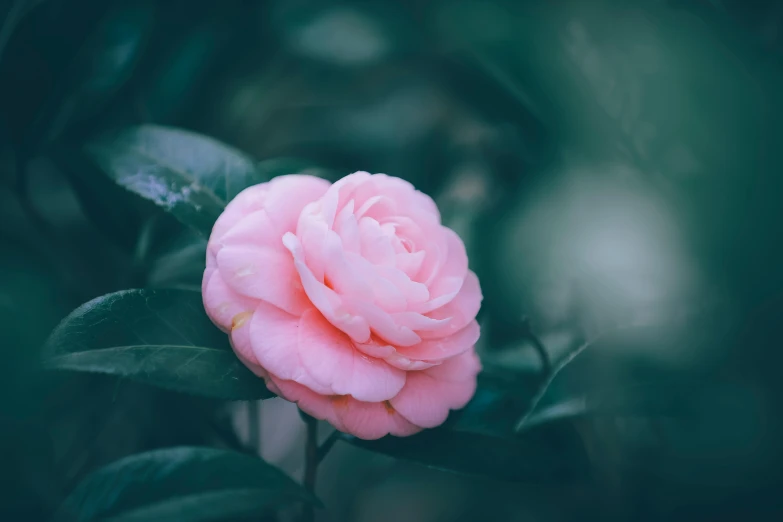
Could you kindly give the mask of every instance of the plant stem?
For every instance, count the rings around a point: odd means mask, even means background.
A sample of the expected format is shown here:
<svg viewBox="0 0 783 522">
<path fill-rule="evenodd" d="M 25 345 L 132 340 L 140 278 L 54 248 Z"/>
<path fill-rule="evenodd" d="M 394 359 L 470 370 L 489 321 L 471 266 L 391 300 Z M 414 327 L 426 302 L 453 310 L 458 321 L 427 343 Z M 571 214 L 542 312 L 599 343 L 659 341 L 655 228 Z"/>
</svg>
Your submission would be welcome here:
<svg viewBox="0 0 783 522">
<path fill-rule="evenodd" d="M 256 401 L 250 401 L 247 403 L 248 415 L 249 437 L 249 445 L 254 451 L 256 453 L 260 455 L 261 448 L 260 423 L 261 422 L 260 415 L 260 404 Z"/>
<path fill-rule="evenodd" d="M 319 461 L 319 457 L 317 435 L 317 419 L 307 416 L 305 418 L 307 429 L 305 448 L 305 468 L 303 484 L 306 489 L 314 495 L 316 482 L 317 468 Z M 303 522 L 314 522 L 314 510 L 313 506 L 309 504 L 305 504 L 302 518 Z"/>
<path fill-rule="evenodd" d="M 552 370 L 551 363 L 548 352 L 538 337 L 533 332 L 528 318 L 523 319 L 526 331 L 526 336 L 533 346 L 539 357 L 542 365 L 541 372 L 544 378 L 548 376 Z"/>
<path fill-rule="evenodd" d="M 339 440 L 342 434 L 339 430 L 334 430 L 324 442 L 320 446 L 317 451 L 317 457 L 319 464 L 331 449 L 335 443 Z"/>
</svg>

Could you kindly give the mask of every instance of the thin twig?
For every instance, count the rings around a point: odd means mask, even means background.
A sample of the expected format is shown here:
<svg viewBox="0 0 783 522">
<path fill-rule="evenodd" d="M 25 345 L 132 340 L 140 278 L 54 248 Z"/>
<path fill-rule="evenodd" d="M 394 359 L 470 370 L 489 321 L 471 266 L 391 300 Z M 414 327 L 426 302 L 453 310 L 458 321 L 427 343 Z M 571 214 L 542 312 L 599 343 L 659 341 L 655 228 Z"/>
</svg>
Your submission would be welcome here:
<svg viewBox="0 0 783 522">
<path fill-rule="evenodd" d="M 247 405 L 249 433 L 249 441 L 248 445 L 258 454 L 260 454 L 261 448 L 260 425 L 261 420 L 260 417 L 260 403 L 256 401 L 249 401 Z"/>
<path fill-rule="evenodd" d="M 324 442 L 319 446 L 317 453 L 317 459 L 319 463 L 324 459 L 334 445 L 341 437 L 342 433 L 338 430 L 334 430 Z"/>
<path fill-rule="evenodd" d="M 527 317 L 523 319 L 526 336 L 533 346 L 537 353 L 540 359 L 542 367 L 541 372 L 545 379 L 550 374 L 552 367 L 548 352 L 543 344 L 537 336 L 533 332 L 528 318 Z"/>
<path fill-rule="evenodd" d="M 317 420 L 311 417 L 305 417 L 307 429 L 305 448 L 305 469 L 303 483 L 304 487 L 315 496 L 315 490 L 318 461 L 317 424 Z M 314 522 L 314 508 L 310 503 L 306 503 L 303 508 L 302 522 Z"/>
</svg>

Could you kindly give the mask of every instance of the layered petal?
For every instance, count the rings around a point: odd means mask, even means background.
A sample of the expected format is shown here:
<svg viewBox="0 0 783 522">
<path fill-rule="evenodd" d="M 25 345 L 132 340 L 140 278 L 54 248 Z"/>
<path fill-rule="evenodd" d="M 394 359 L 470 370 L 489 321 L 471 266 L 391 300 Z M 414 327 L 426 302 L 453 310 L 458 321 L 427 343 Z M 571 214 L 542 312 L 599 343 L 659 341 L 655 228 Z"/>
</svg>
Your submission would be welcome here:
<svg viewBox="0 0 783 522">
<path fill-rule="evenodd" d="M 232 347 L 240 360 L 266 382 L 270 390 L 299 405 L 302 410 L 362 439 L 374 439 L 387 435 L 406 436 L 442 423 L 452 409 L 462 408 L 474 393 L 480 364 L 473 348 L 481 332 L 475 319 L 482 299 L 478 278 L 469 270 L 465 247 L 457 234 L 440 224 L 440 216 L 434 202 L 405 181 L 390 176 L 356 172 L 331 185 L 316 177 L 295 175 L 283 176 L 241 192 L 216 223 L 209 241 L 202 288 L 205 308 L 212 321 L 229 334 Z"/>
<path fill-rule="evenodd" d="M 476 352 L 472 350 L 448 359 L 441 364 L 425 370 L 408 373 L 405 387 L 390 402 L 394 409 L 408 421 L 423 428 L 431 428 L 442 424 L 448 416 L 450 410 L 464 407 L 476 391 L 476 377 L 481 368 Z"/>
<path fill-rule="evenodd" d="M 204 278 L 202 296 L 206 312 L 212 321 L 221 329 L 226 332 L 230 331 L 235 318 L 244 313 L 252 313 L 256 308 L 258 301 L 238 293 L 226 284 L 219 271 L 213 270 L 210 276 Z"/>
<path fill-rule="evenodd" d="M 478 313 L 483 298 L 478 279 L 474 272 L 469 271 L 460 290 L 452 300 L 443 306 L 426 314 L 433 319 L 450 319 L 441 329 L 421 333 L 423 338 L 437 338 L 452 335 L 474 320 Z"/>
<path fill-rule="evenodd" d="M 284 250 L 258 246 L 251 244 L 231 245 L 221 248 L 217 255 L 217 263 L 220 274 L 227 285 L 240 295 L 265 301 L 291 313 L 301 313 L 308 303 L 297 273 L 293 265 L 290 254 Z"/>
<path fill-rule="evenodd" d="M 321 385 L 330 389 L 332 394 L 341 395 L 349 395 L 360 401 L 380 402 L 392 398 L 402 389 L 406 377 L 404 372 L 387 364 L 382 360 L 367 357 L 355 347 L 348 336 L 332 327 L 316 310 L 310 309 L 302 316 L 299 327 L 299 353 L 301 362 L 306 371 Z"/>
</svg>

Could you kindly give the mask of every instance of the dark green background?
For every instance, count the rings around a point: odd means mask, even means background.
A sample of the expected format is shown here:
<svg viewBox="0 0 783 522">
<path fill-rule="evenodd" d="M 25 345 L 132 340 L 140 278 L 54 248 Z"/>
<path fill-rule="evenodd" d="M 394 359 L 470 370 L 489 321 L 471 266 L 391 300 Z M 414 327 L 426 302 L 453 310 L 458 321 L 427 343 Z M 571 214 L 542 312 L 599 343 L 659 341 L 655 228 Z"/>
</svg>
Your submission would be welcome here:
<svg viewBox="0 0 783 522">
<path fill-rule="evenodd" d="M 493 476 L 489 479 L 454 478 L 450 487 L 463 491 L 458 513 L 419 511 L 424 520 L 774 520 L 783 515 L 779 492 L 782 481 L 783 248 L 783 4 L 777 1 L 679 0 L 187 1 L 3 0 L 0 4 L 0 477 L 0 506 L 11 520 L 46 520 L 87 471 L 141 450 L 187 444 L 224 445 L 231 436 L 224 405 L 96 375 L 41 373 L 40 348 L 55 325 L 77 306 L 98 296 L 127 288 L 199 288 L 205 240 L 150 203 L 112 183 L 84 147 L 98 135 L 139 124 L 172 125 L 211 136 L 260 159 L 266 176 L 306 170 L 333 180 L 358 169 L 405 177 L 437 200 L 446 223 L 462 235 L 484 291 L 479 349 L 487 372 L 471 406 L 432 438 L 372 445 L 372 449 L 444 467 Z M 600 339 L 562 372 L 528 418 L 545 426 L 509 449 L 476 434 L 510 437 L 541 381 L 531 329 L 556 362 L 588 339 Z M 362 502 L 416 507 L 419 498 L 387 487 L 388 498 L 363 497 L 360 478 L 336 511 L 320 513 L 324 520 L 361 520 Z M 429 469 L 388 466 L 374 481 L 410 483 L 437 498 L 444 486 Z M 346 455 L 345 470 L 372 454 L 357 451 Z"/>
</svg>

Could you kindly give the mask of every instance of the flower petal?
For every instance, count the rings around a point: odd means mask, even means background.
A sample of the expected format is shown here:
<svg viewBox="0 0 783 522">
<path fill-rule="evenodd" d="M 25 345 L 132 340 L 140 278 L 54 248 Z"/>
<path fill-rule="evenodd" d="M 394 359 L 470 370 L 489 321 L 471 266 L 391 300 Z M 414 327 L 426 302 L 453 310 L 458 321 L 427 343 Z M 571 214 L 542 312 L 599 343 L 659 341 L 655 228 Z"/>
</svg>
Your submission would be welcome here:
<svg viewBox="0 0 783 522">
<path fill-rule="evenodd" d="M 346 432 L 347 431 L 341 420 L 338 416 L 330 396 L 317 394 L 308 388 L 290 380 L 281 379 L 274 375 L 270 374 L 266 382 L 269 389 L 274 393 L 292 402 L 296 403 L 301 410 L 315 418 L 326 421 L 340 431 Z"/>
<path fill-rule="evenodd" d="M 434 338 L 452 335 L 465 327 L 469 323 L 474 320 L 480 308 L 483 297 L 477 276 L 470 270 L 467 275 L 459 292 L 449 303 L 427 314 L 432 319 L 452 319 L 440 329 L 420 332 L 423 338 Z"/>
<path fill-rule="evenodd" d="M 258 300 L 239 294 L 226 284 L 219 270 L 214 270 L 209 278 L 205 278 L 202 294 L 205 310 L 210 318 L 222 331 L 229 332 L 232 328 L 232 323 L 235 317 L 243 313 L 252 313 L 256 308 Z"/>
<path fill-rule="evenodd" d="M 269 183 L 263 183 L 246 188 L 234 197 L 228 204 L 223 212 L 218 218 L 211 232 L 208 249 L 216 248 L 222 236 L 236 224 L 240 220 L 249 214 L 256 211 L 263 209 L 269 189 Z"/>
<path fill-rule="evenodd" d="M 438 362 L 453 357 L 469 350 L 474 347 L 479 338 L 480 330 L 478 323 L 474 320 L 455 334 L 435 339 L 425 340 L 418 344 L 413 346 L 397 348 L 397 353 L 401 356 L 420 361 L 434 361 Z"/>
<path fill-rule="evenodd" d="M 302 211 L 306 205 L 322 197 L 330 187 L 329 182 L 321 178 L 308 175 L 294 174 L 276 177 L 269 184 L 269 193 L 264 207 L 270 219 L 275 225 L 280 233 L 291 232 L 296 230 L 298 220 Z"/>
<path fill-rule="evenodd" d="M 307 300 L 290 254 L 284 250 L 250 245 L 230 245 L 222 248 L 217 255 L 219 270 L 226 283 L 237 293 L 265 301 L 294 314 L 300 313 L 307 305 Z"/>
<path fill-rule="evenodd" d="M 266 211 L 262 209 L 251 213 L 241 219 L 231 228 L 217 241 L 223 246 L 240 246 L 251 245 L 283 250 L 282 239 L 282 233 L 280 233 L 270 219 Z"/>
<path fill-rule="evenodd" d="M 299 351 L 299 342 L 300 318 L 262 301 L 255 310 L 250 323 L 250 336 L 253 354 L 260 365 L 275 377 L 300 383 L 318 393 L 325 394 L 333 393 L 330 387 L 320 385 L 304 368 L 301 361 Z"/>
<path fill-rule="evenodd" d="M 267 373 L 259 363 L 253 351 L 250 335 L 250 325 L 252 318 L 252 312 L 239 314 L 235 321 L 229 337 L 232 348 L 237 357 L 252 371 L 257 375 L 262 377 L 266 377 Z"/>
<path fill-rule="evenodd" d="M 408 436 L 422 430 L 421 428 L 411 423 L 396 412 L 390 404 L 383 402 L 363 402 L 347 397 L 332 398 L 334 409 L 343 427 L 343 431 L 350 433 L 359 438 L 367 440 L 374 440 L 389 434 L 400 436 Z"/>
<path fill-rule="evenodd" d="M 478 358 L 473 349 L 455 357 L 448 359 L 441 364 L 425 370 L 408 373 L 405 387 L 397 396 L 390 400 L 391 405 L 406 419 L 416 425 L 426 428 L 435 427 L 445 422 L 450 410 L 464 407 L 476 390 L 476 377 L 481 368 Z"/>
<path fill-rule="evenodd" d="M 378 402 L 392 398 L 401 390 L 405 382 L 405 373 L 378 359 L 367 357 L 356 349 L 348 336 L 334 327 L 315 309 L 310 309 L 303 314 L 299 326 L 299 335 L 298 348 L 301 362 L 306 371 L 323 387 L 331 389 L 332 393 L 338 395 L 349 395 L 360 401 Z"/>
<path fill-rule="evenodd" d="M 305 292 L 311 302 L 324 316 L 329 322 L 347 334 L 356 342 L 365 342 L 369 339 L 371 334 L 369 324 L 363 317 L 352 314 L 346 310 L 340 297 L 332 290 L 316 279 L 304 261 L 303 257 L 302 246 L 298 238 L 293 233 L 287 233 L 283 238 L 284 244 L 294 256 L 294 264 L 298 273 Z"/>
</svg>

